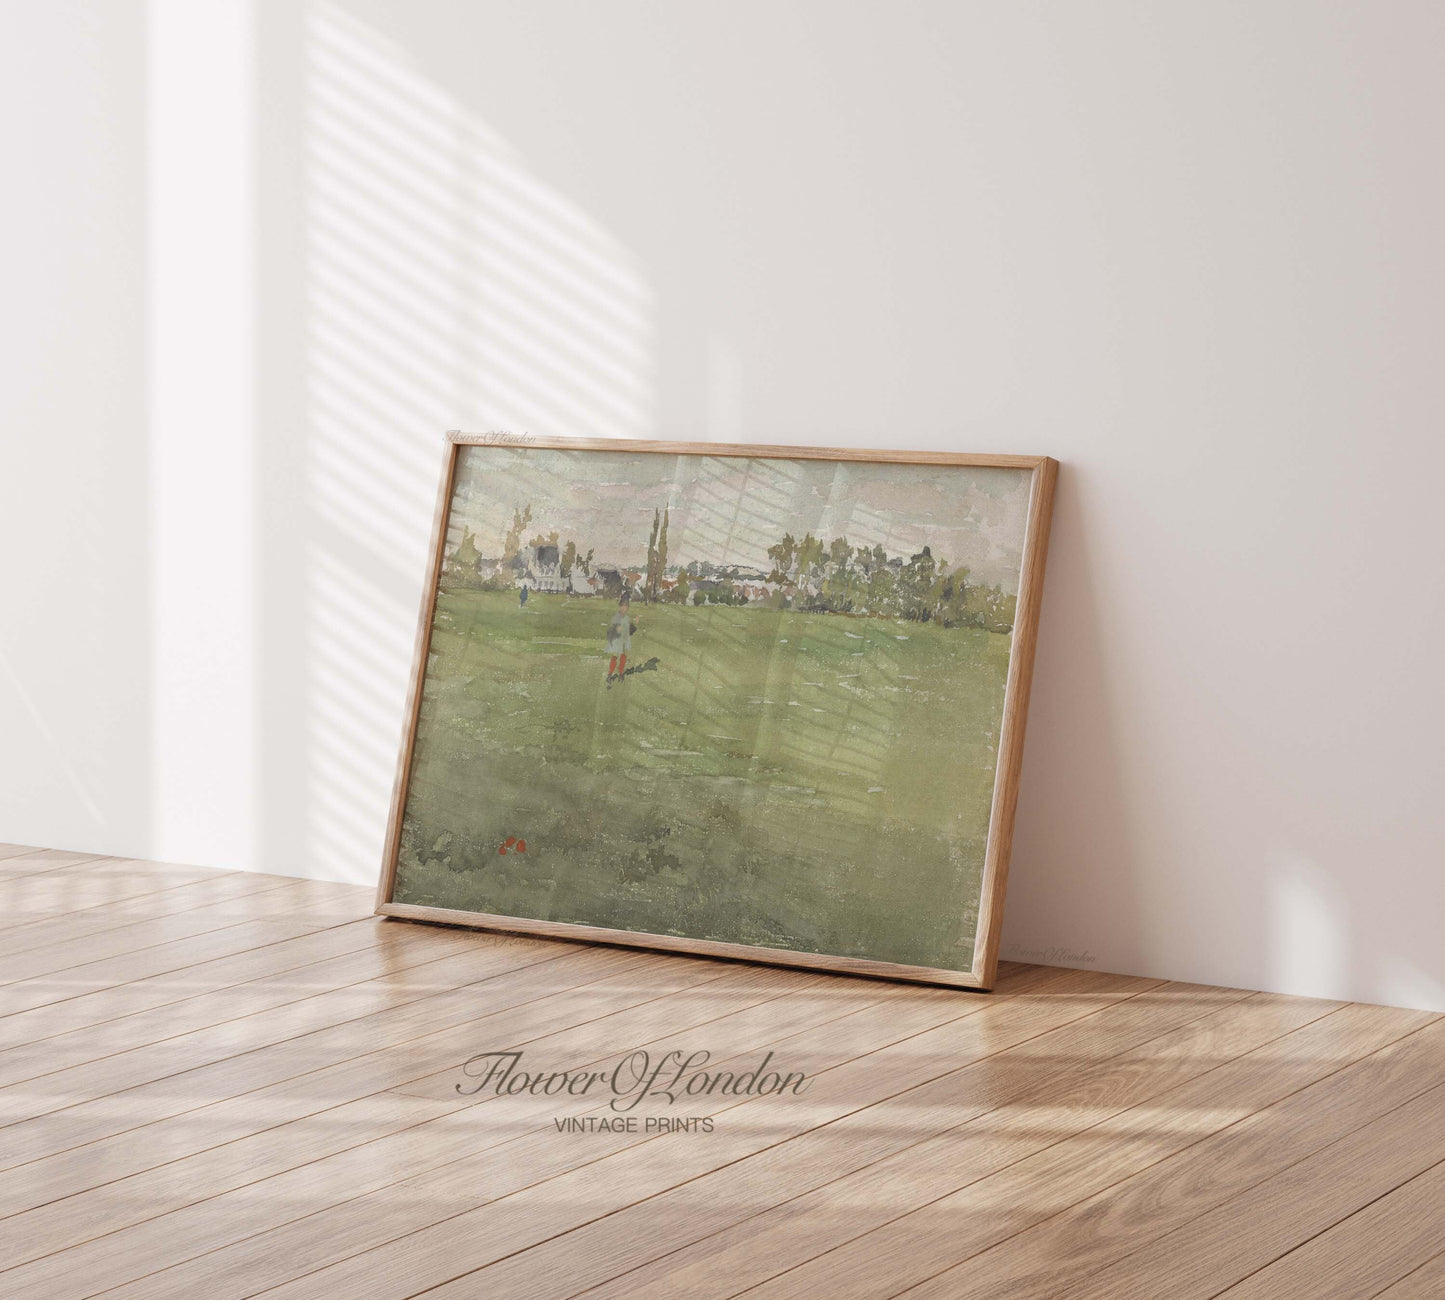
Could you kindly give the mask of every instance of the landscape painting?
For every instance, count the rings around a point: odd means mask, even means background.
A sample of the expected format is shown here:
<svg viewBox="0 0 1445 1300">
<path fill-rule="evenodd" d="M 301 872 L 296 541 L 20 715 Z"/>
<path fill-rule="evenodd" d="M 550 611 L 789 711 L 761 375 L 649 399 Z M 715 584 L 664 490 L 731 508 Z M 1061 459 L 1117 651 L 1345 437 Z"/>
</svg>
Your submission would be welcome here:
<svg viewBox="0 0 1445 1300">
<path fill-rule="evenodd" d="M 481 439 L 452 447 L 381 909 L 457 913 L 681 940 L 721 953 L 726 945 L 851 963 L 979 974 L 980 921 L 993 847 L 1006 853 L 996 800 L 1012 663 L 1040 532 L 1042 458 L 937 458 L 919 463 L 827 458 L 825 453 L 666 451 Z"/>
</svg>

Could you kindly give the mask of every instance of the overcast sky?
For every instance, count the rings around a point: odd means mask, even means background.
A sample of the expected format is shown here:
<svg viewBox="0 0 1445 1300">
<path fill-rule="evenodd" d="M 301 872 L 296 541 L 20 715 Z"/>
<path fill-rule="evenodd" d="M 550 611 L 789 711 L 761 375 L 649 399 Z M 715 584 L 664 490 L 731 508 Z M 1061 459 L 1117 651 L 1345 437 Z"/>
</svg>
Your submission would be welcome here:
<svg viewBox="0 0 1445 1300">
<path fill-rule="evenodd" d="M 969 567 L 976 579 L 1017 591 L 1030 476 L 1028 471 L 965 467 L 556 450 L 502 445 L 461 448 L 449 527 L 448 550 L 460 542 L 462 524 L 474 531 L 483 556 L 500 556 L 514 511 L 530 504 L 533 515 L 523 540 L 555 530 L 595 553 L 595 563 L 643 566 L 655 510 L 670 510 L 668 564 L 698 560 L 771 568 L 766 550 L 788 532 L 798 539 L 809 531 L 829 542 L 840 535 L 856 546 L 882 544 L 890 556 L 908 556 L 928 544 L 935 558 Z"/>
</svg>

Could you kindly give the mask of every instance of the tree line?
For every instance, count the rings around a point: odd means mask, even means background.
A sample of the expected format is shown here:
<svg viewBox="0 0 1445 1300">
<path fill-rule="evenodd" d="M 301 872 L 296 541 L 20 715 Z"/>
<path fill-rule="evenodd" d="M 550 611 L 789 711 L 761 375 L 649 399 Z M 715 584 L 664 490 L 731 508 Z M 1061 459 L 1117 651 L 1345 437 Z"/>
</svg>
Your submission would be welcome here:
<svg viewBox="0 0 1445 1300">
<path fill-rule="evenodd" d="M 968 566 L 950 567 L 947 561 L 934 558 L 929 545 L 905 559 L 890 558 L 882 546 L 853 546 L 842 536 L 827 542 L 809 533 L 799 540 L 788 534 L 766 551 L 773 565 L 768 582 L 794 588 L 793 607 L 812 612 L 851 613 L 937 623 L 947 627 L 978 627 L 999 633 L 1013 630 L 1017 599 L 999 586 L 970 582 Z"/>
<path fill-rule="evenodd" d="M 788 532 L 766 552 L 772 567 L 765 580 L 771 591 L 761 601 L 750 601 L 745 583 L 724 578 L 700 579 L 681 569 L 672 587 L 664 586 L 669 575 L 668 544 L 669 510 L 655 510 L 647 545 L 647 560 L 635 594 L 648 601 L 738 605 L 754 603 L 773 608 L 793 608 L 808 612 L 890 617 L 951 627 L 973 627 L 1001 633 L 1011 631 L 1016 617 L 1016 597 L 999 586 L 972 582 L 968 566 L 950 567 L 947 561 L 934 557 L 929 545 L 905 559 L 890 557 L 882 546 L 854 546 L 841 536 L 828 541 L 807 532 L 800 540 Z M 497 572 L 482 576 L 482 559 L 472 532 L 464 527 L 462 541 L 448 559 L 450 574 L 484 590 L 511 586 L 510 569 L 533 517 L 530 504 L 514 512 Z M 528 546 L 558 545 L 561 577 L 569 578 L 574 567 L 590 578 L 594 565 L 592 547 L 583 554 L 574 539 L 562 544 L 557 530 L 532 536 Z"/>
</svg>

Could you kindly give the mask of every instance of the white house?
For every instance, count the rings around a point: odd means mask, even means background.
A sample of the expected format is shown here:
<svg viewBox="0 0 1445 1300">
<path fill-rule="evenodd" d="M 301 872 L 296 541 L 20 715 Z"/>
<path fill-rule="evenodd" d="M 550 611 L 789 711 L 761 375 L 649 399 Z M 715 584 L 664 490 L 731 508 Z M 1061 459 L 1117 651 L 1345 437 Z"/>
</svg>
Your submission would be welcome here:
<svg viewBox="0 0 1445 1300">
<path fill-rule="evenodd" d="M 514 561 L 516 572 L 515 582 L 518 587 L 525 586 L 535 591 L 560 593 L 568 590 L 568 583 L 561 573 L 559 547 L 553 543 L 523 547 Z"/>
</svg>

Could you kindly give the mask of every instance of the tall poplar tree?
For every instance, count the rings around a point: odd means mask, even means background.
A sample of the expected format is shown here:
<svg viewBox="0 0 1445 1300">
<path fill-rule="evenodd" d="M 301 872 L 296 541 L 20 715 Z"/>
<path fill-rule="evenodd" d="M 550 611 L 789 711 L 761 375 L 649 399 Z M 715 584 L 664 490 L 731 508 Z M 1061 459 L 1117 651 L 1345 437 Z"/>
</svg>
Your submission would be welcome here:
<svg viewBox="0 0 1445 1300">
<path fill-rule="evenodd" d="M 655 510 L 653 523 L 648 546 L 647 564 L 643 582 L 643 593 L 644 600 L 650 601 L 655 590 L 657 558 L 657 546 L 660 523 L 660 514 Z"/>
<path fill-rule="evenodd" d="M 656 546 L 656 570 L 653 582 L 652 599 L 657 600 L 661 583 L 665 576 L 666 570 L 668 546 L 668 531 L 669 511 L 665 507 L 662 517 L 661 527 Z"/>
</svg>

